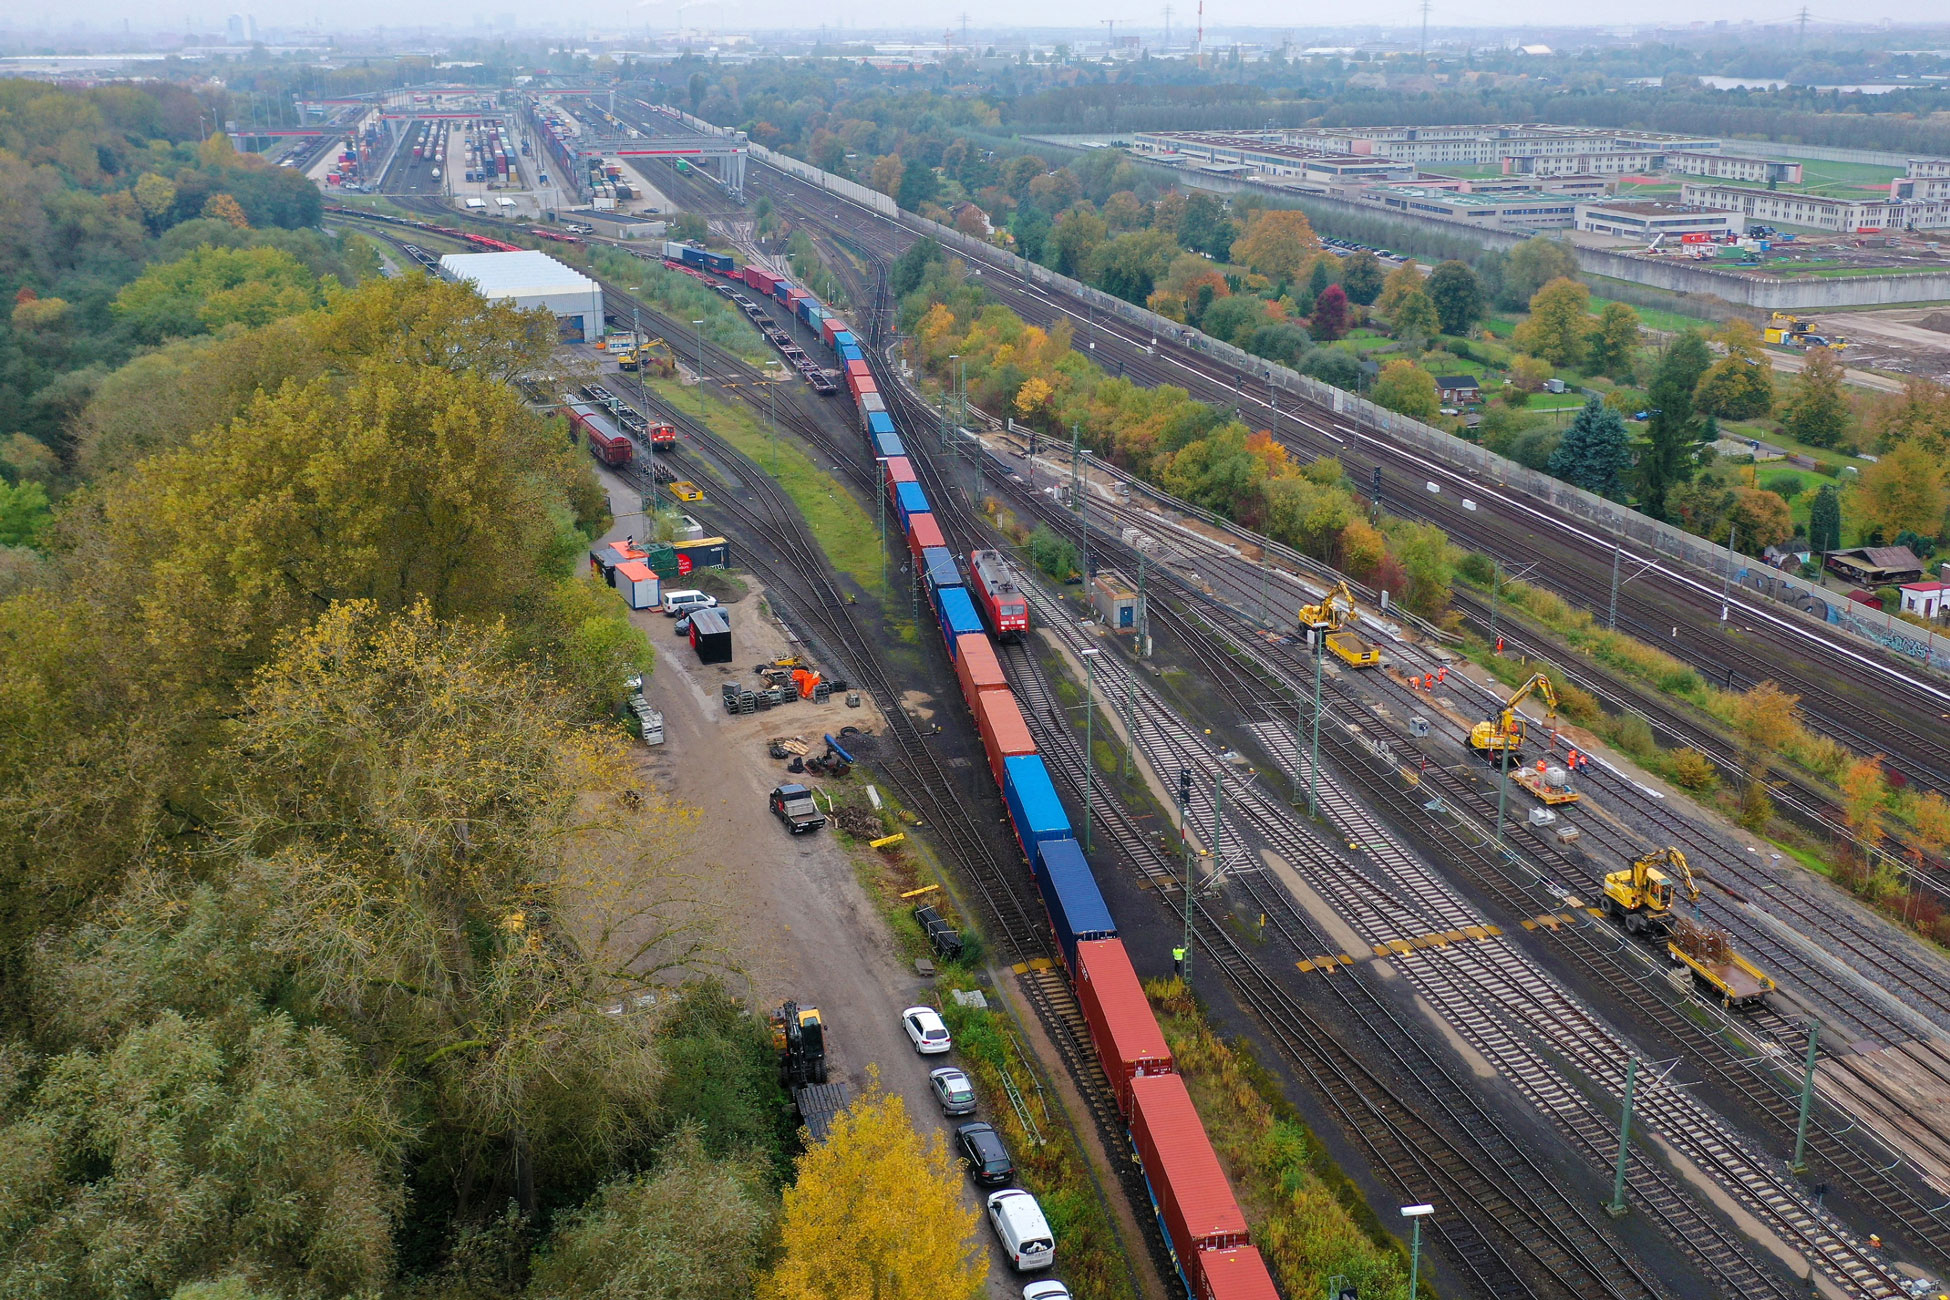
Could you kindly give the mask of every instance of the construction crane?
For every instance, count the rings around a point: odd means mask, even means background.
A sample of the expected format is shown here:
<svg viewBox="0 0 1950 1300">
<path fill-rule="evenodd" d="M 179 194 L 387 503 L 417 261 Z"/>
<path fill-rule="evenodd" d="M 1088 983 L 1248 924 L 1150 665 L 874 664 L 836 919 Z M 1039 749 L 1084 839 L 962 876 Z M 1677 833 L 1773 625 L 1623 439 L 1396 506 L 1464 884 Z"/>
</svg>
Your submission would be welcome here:
<svg viewBox="0 0 1950 1300">
<path fill-rule="evenodd" d="M 1318 603 L 1299 606 L 1297 613 L 1297 621 L 1300 629 L 1310 635 L 1337 631 L 1346 625 L 1356 609 L 1353 595 L 1346 581 L 1342 580 L 1327 592 Z"/>
<path fill-rule="evenodd" d="M 1665 934 L 1671 931 L 1675 920 L 1672 909 L 1675 874 L 1682 881 L 1687 900 L 1696 905 L 1700 897 L 1700 891 L 1683 852 L 1674 846 L 1639 856 L 1628 869 L 1606 874 L 1603 884 L 1605 912 L 1612 920 L 1622 924 L 1632 934 Z"/>
<path fill-rule="evenodd" d="M 1544 673 L 1537 673 L 1521 685 L 1506 701 L 1500 713 L 1474 726 L 1468 742 L 1478 754 L 1488 758 L 1495 758 L 1507 752 L 1513 760 L 1517 758 L 1525 737 L 1524 723 L 1517 711 L 1518 706 L 1533 693 L 1541 695 L 1549 709 L 1549 719 L 1554 721 L 1559 704 L 1553 687 Z"/>
</svg>

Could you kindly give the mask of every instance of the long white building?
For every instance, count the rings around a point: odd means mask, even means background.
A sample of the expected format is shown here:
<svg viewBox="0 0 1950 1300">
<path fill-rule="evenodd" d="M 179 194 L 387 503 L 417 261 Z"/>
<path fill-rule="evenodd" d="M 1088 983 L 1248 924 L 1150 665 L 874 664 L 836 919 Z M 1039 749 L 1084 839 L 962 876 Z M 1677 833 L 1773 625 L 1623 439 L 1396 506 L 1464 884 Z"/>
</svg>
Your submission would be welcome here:
<svg viewBox="0 0 1950 1300">
<path fill-rule="evenodd" d="M 441 274 L 447 279 L 470 283 L 489 301 L 507 301 L 522 309 L 546 308 L 555 316 L 563 342 L 597 341 L 603 337 L 604 321 L 602 288 L 592 279 L 539 251 L 523 251 L 444 255 L 440 261 Z"/>
</svg>

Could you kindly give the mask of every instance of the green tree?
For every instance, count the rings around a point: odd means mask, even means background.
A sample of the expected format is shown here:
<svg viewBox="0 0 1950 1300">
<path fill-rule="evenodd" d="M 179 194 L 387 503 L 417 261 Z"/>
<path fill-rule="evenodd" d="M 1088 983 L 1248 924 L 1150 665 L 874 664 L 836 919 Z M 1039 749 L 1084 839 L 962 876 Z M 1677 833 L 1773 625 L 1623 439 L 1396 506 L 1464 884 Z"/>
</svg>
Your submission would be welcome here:
<svg viewBox="0 0 1950 1300">
<path fill-rule="evenodd" d="M 1566 240 L 1538 234 L 1514 246 L 1504 258 L 1503 291 L 1507 305 L 1513 307 L 1524 305 L 1542 288 L 1553 280 L 1575 278 L 1578 269 L 1575 254 Z"/>
<path fill-rule="evenodd" d="M 1658 360 L 1647 392 L 1650 411 L 1647 445 L 1639 464 L 1639 486 L 1645 511 L 1656 519 L 1670 519 L 1668 499 L 1674 489 L 1690 480 L 1697 465 L 1702 436 L 1693 408 L 1693 394 L 1701 378 L 1713 361 L 1703 337 L 1696 331 L 1688 329 L 1670 343 Z"/>
<path fill-rule="evenodd" d="M 205 247 L 175 261 L 154 266 L 115 295 L 114 310 L 129 323 L 137 338 L 147 342 L 217 330 L 233 323 L 256 327 L 278 318 L 314 308 L 323 304 L 326 288 L 295 256 L 274 247 L 236 249 Z"/>
<path fill-rule="evenodd" d="M 1631 466 L 1630 440 L 1621 417 L 1595 397 L 1590 399 L 1574 419 L 1551 456 L 1548 467 L 1551 474 L 1588 491 L 1605 496 L 1617 496 L 1622 490 L 1624 472 Z"/>
<path fill-rule="evenodd" d="M 1850 415 L 1849 401 L 1843 390 L 1843 368 L 1829 349 L 1815 348 L 1807 352 L 1801 372 L 1791 381 L 1779 411 L 1783 431 L 1790 437 L 1812 446 L 1833 447 L 1839 443 L 1848 427 Z"/>
<path fill-rule="evenodd" d="M 1098 247 L 1090 259 L 1088 273 L 1092 283 L 1107 292 L 1131 302 L 1142 304 L 1150 294 L 1157 279 L 1163 276 L 1178 247 L 1166 231 L 1145 230 L 1121 235 Z"/>
<path fill-rule="evenodd" d="M 1573 367 L 1586 358 L 1588 350 L 1587 339 L 1591 325 L 1587 310 L 1590 294 L 1585 286 L 1572 279 L 1560 277 L 1544 285 L 1529 300 L 1529 315 L 1519 326 L 1515 336 L 1518 346 L 1560 368 Z"/>
<path fill-rule="evenodd" d="M 152 229 L 160 229 L 165 223 L 176 202 L 177 192 L 176 186 L 163 176 L 152 172 L 138 178 L 133 188 L 133 195 L 138 206 Z"/>
<path fill-rule="evenodd" d="M 1758 332 L 1747 321 L 1735 319 L 1722 330 L 1720 337 L 1727 354 L 1707 369 L 1695 390 L 1693 404 L 1697 410 L 1721 419 L 1742 420 L 1765 416 L 1773 406 L 1772 367 L 1761 347 Z"/>
<path fill-rule="evenodd" d="M 913 243 L 896 260 L 892 274 L 892 285 L 896 296 L 904 298 L 922 285 L 931 267 L 941 263 L 943 259 L 939 244 L 933 238 L 924 236 Z"/>
<path fill-rule="evenodd" d="M 917 211 L 921 205 L 934 201 L 939 191 L 940 181 L 933 168 L 917 159 L 906 162 L 903 166 L 897 192 L 897 201 L 901 207 L 910 211 Z"/>
<path fill-rule="evenodd" d="M 1440 528 L 1430 524 L 1397 523 L 1389 529 L 1390 549 L 1408 581 L 1402 597 L 1411 610 L 1426 617 L 1437 618 L 1447 609 L 1452 592 L 1457 552 Z"/>
<path fill-rule="evenodd" d="M 604 1186 L 579 1209 L 566 1215 L 537 1259 L 526 1300 L 744 1300 L 754 1294 L 762 1243 L 773 1216 L 761 1172 L 749 1163 L 708 1155 L 696 1127 L 684 1129 L 662 1152 L 653 1173 L 622 1179 Z"/>
<path fill-rule="evenodd" d="M 1187 196 L 1177 230 L 1180 241 L 1187 248 L 1208 254 L 1216 259 L 1226 257 L 1239 233 L 1237 224 L 1227 217 L 1223 203 L 1218 197 L 1200 189 Z"/>
<path fill-rule="evenodd" d="M 42 484 L 30 480 L 11 485 L 0 479 L 0 547 L 32 546 L 38 541 L 52 518 L 50 499 Z"/>
<path fill-rule="evenodd" d="M 1264 209 L 1252 218 L 1230 249 L 1231 258 L 1279 284 L 1296 279 L 1308 260 L 1319 250 L 1320 243 L 1305 213 L 1290 209 Z"/>
<path fill-rule="evenodd" d="M 699 246 L 703 246 L 709 238 L 709 230 L 707 222 L 701 214 L 686 212 L 676 216 L 671 225 L 671 233 L 674 240 Z"/>
<path fill-rule="evenodd" d="M 1047 245 L 1052 267 L 1060 274 L 1080 279 L 1087 274 L 1090 258 L 1108 236 L 1108 224 L 1092 212 L 1080 207 L 1068 210 L 1057 220 Z"/>
<path fill-rule="evenodd" d="M 1332 282 L 1327 256 L 1317 254 L 1313 259 L 1308 279 L 1307 294 L 1309 301 L 1316 300 Z"/>
<path fill-rule="evenodd" d="M 1428 340 L 1442 328 L 1436 306 L 1425 292 L 1415 289 L 1402 295 L 1395 303 L 1390 318 L 1395 336 L 1399 339 Z"/>
<path fill-rule="evenodd" d="M 1842 518 L 1839 493 L 1833 483 L 1821 486 L 1810 506 L 1809 533 L 1810 548 L 1819 554 L 1839 549 L 1841 542 Z"/>
<path fill-rule="evenodd" d="M 1423 292 L 1424 280 L 1419 264 L 1412 258 L 1408 258 L 1386 275 L 1381 292 L 1374 305 L 1384 315 L 1389 314 L 1402 297 L 1410 292 Z"/>
<path fill-rule="evenodd" d="M 1372 305 L 1380 295 L 1385 283 L 1385 273 L 1378 258 L 1371 252 L 1362 249 L 1344 260 L 1342 267 L 1341 284 L 1349 301 L 1364 306 Z"/>
<path fill-rule="evenodd" d="M 1440 321 L 1441 333 L 1463 337 L 1482 316 L 1485 308 L 1484 296 L 1480 279 L 1468 264 L 1451 258 L 1437 265 L 1429 276 L 1426 288 Z"/>
<path fill-rule="evenodd" d="M 1619 302 L 1609 302 L 1601 309 L 1596 326 L 1590 333 L 1588 367 L 1595 373 L 1623 379 L 1630 376 L 1634 357 L 1640 342 L 1640 324 L 1638 315 L 1629 305 Z"/>
<path fill-rule="evenodd" d="M 1440 410 L 1439 395 L 1432 376 L 1410 361 L 1396 360 L 1388 363 L 1381 371 L 1370 396 L 1377 404 L 1417 420 L 1432 419 Z"/>
<path fill-rule="evenodd" d="M 1942 535 L 1950 486 L 1946 486 L 1944 462 L 1916 441 L 1900 444 L 1861 472 L 1851 497 L 1858 517 L 1868 526 L 1880 528 L 1887 537 L 1909 530 L 1925 538 Z"/>
<path fill-rule="evenodd" d="M 1212 303 L 1202 316 L 1200 326 L 1205 333 L 1228 342 L 1243 345 L 1266 320 L 1263 303 L 1257 298 L 1244 294 L 1229 296 Z"/>
</svg>

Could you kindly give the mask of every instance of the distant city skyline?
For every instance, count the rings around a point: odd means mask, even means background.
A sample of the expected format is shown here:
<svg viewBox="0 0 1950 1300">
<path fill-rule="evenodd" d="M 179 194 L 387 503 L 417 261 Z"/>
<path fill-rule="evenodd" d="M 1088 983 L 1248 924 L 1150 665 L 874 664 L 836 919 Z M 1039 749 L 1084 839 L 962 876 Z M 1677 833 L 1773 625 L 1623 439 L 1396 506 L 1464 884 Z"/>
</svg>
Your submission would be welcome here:
<svg viewBox="0 0 1950 1300">
<path fill-rule="evenodd" d="M 313 25 L 342 32 L 375 27 L 446 26 L 468 32 L 485 16 L 491 23 L 509 13 L 523 30 L 553 29 L 568 38 L 617 29 L 673 30 L 681 17 L 685 28 L 726 31 L 805 30 L 824 21 L 827 29 L 895 30 L 920 37 L 959 27 L 967 4 L 954 0 L 918 5 L 908 0 L 869 0 L 834 6 L 829 16 L 818 7 L 775 0 L 692 0 L 686 4 L 621 5 L 568 20 L 559 6 L 520 2 L 499 4 L 491 15 L 458 0 L 415 0 L 407 5 L 376 0 L 337 0 L 331 6 L 180 11 L 176 14 L 140 0 L 100 0 L 88 8 L 86 28 L 78 27 L 71 14 L 36 0 L 0 0 L 0 26 L 45 31 L 57 39 L 63 32 L 130 30 L 225 34 L 233 12 L 255 22 L 259 33 Z M 1681 0 L 1650 0 L 1587 27 L 1601 29 L 1726 22 L 1790 24 L 1798 6 L 1778 0 L 1732 0 L 1709 9 Z M 1440 0 L 1430 11 L 1431 29 L 1500 29 L 1512 32 L 1568 29 L 1563 5 L 1542 0 Z M 1229 28 L 1317 31 L 1334 26 L 1321 11 L 1300 11 L 1272 0 L 1212 0 L 1205 9 L 1206 32 Z M 1031 0 L 990 0 L 974 17 L 973 29 L 986 33 L 1013 27 L 1027 34 L 1048 29 L 1050 9 Z M 1943 22 L 1943 9 L 1935 0 L 1876 0 L 1850 17 L 1851 25 Z M 1379 6 L 1364 10 L 1356 28 L 1420 28 L 1417 0 L 1386 0 Z M 1164 25 L 1164 5 L 1146 16 L 1112 3 L 1099 8 L 1116 9 L 1119 27 L 1155 35 Z M 1184 0 L 1172 7 L 1172 44 L 1185 45 L 1197 21 L 1197 0 Z M 1073 26 L 1087 29 L 1094 20 L 1078 12 Z M 1820 15 L 1812 21 L 1816 30 L 1836 25 Z"/>
</svg>

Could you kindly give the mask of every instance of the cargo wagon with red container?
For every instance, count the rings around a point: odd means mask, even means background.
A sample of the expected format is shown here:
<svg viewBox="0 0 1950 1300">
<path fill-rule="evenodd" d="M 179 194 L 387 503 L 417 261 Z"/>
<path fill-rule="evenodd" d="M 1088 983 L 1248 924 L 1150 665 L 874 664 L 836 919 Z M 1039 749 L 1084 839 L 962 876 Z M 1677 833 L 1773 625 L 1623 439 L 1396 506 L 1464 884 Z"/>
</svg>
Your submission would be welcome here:
<svg viewBox="0 0 1950 1300">
<path fill-rule="evenodd" d="M 1142 1176 L 1167 1239 L 1168 1247 L 1190 1290 L 1202 1271 L 1198 1256 L 1205 1251 L 1222 1251 L 1251 1244 L 1248 1226 L 1181 1077 L 1173 1073 L 1131 1079 L 1130 1135 L 1139 1158 Z"/>
</svg>

